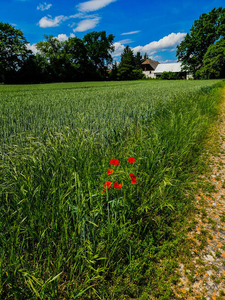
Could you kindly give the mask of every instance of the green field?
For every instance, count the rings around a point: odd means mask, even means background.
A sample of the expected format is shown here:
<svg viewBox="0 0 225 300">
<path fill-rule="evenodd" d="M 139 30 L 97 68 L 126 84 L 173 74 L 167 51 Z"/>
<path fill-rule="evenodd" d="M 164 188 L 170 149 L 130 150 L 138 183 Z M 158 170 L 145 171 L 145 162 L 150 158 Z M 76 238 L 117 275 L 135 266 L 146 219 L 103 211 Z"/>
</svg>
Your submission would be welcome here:
<svg viewBox="0 0 225 300">
<path fill-rule="evenodd" d="M 225 84 L 221 80 L 197 81 L 151 81 L 66 83 L 16 86 L 0 85 L 0 291 L 1 299 L 175 299 L 171 287 L 177 280 L 176 263 L 179 254 L 184 252 L 185 232 L 188 215 L 194 207 L 194 200 L 191 182 L 196 180 L 200 157 L 209 127 L 217 117 L 221 88 Z M 130 173 L 137 175 L 137 184 L 131 184 Z M 119 165 L 109 165 L 112 158 L 119 159 Z M 103 186 L 108 181 L 113 182 L 109 190 Z M 131 163 L 127 162 L 129 157 L 134 157 L 137 162 Z M 107 175 L 107 168 L 114 169 L 113 175 Z M 118 189 L 112 185 L 117 182 L 123 187 Z"/>
</svg>

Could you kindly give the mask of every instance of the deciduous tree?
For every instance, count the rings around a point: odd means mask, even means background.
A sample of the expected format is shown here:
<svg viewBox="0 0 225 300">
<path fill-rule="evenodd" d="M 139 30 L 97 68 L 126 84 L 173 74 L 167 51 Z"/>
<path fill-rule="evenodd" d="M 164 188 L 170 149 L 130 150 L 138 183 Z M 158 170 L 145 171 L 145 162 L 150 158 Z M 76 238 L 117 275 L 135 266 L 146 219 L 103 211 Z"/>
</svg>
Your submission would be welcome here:
<svg viewBox="0 0 225 300">
<path fill-rule="evenodd" d="M 87 34 L 83 37 L 83 41 L 86 48 L 88 57 L 92 61 L 94 65 L 99 71 L 102 76 L 105 76 L 107 67 L 107 65 L 112 63 L 113 60 L 111 55 L 114 50 L 113 42 L 114 40 L 114 35 L 111 34 L 107 36 L 105 31 L 102 31 L 98 32 L 94 31 Z"/>
<path fill-rule="evenodd" d="M 27 58 L 31 53 L 26 47 L 27 41 L 23 34 L 22 30 L 16 28 L 8 23 L 0 22 L 0 81 L 11 81 L 11 77 L 15 76 L 15 72 L 19 70 Z"/>
<path fill-rule="evenodd" d="M 205 13 L 200 16 L 198 20 L 194 21 L 194 24 L 191 28 L 190 33 L 187 34 L 182 42 L 177 47 L 177 54 L 178 60 L 182 62 L 183 69 L 191 72 L 195 75 L 196 71 L 198 71 L 203 65 L 203 59 L 210 45 L 212 45 L 221 38 L 224 34 L 225 24 L 224 26 L 225 14 L 225 9 L 221 7 L 216 9 L 212 9 L 208 14 Z"/>
<path fill-rule="evenodd" d="M 56 38 L 55 38 L 51 35 L 44 35 L 45 39 L 44 41 L 41 41 L 36 44 L 36 48 L 37 48 L 40 54 L 45 60 L 45 66 L 49 71 L 49 78 L 52 82 L 53 81 L 63 80 L 63 76 L 62 74 L 64 73 L 63 66 L 64 62 L 65 64 L 65 54 L 63 53 L 64 43 L 65 42 L 60 41 Z"/>
<path fill-rule="evenodd" d="M 198 71 L 197 76 L 210 79 L 219 78 L 225 78 L 225 38 L 222 38 L 214 44 L 210 45 L 203 59 L 203 64 L 202 68 Z"/>
</svg>

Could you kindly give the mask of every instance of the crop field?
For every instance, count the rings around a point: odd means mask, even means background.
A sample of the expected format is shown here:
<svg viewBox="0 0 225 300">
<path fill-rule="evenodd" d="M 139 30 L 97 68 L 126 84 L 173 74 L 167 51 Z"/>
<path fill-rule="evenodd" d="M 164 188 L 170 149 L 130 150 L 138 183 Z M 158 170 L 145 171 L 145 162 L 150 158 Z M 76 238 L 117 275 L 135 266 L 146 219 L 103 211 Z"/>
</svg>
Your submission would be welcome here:
<svg viewBox="0 0 225 300">
<path fill-rule="evenodd" d="M 184 245 L 188 216 L 194 209 L 193 183 L 198 175 L 198 168 L 203 147 L 209 128 L 218 115 L 218 105 L 221 99 L 221 88 L 224 82 L 220 80 L 196 81 L 151 81 L 66 83 L 14 86 L 0 85 L 0 291 L 0 299 L 149 299 L 175 299 L 171 285 L 176 283 L 179 276 L 176 270 L 178 256 L 188 250 Z"/>
</svg>

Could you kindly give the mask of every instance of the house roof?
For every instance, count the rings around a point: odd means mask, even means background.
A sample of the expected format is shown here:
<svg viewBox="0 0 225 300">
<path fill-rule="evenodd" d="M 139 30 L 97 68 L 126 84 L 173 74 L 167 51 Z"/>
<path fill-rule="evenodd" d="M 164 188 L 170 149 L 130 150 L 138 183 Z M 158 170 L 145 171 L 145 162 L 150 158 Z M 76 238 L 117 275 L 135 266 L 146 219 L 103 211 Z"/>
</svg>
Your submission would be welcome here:
<svg viewBox="0 0 225 300">
<path fill-rule="evenodd" d="M 148 59 L 146 60 L 141 64 L 144 65 L 149 65 L 155 70 L 159 63 L 158 61 L 150 60 L 152 59 Z"/>
<path fill-rule="evenodd" d="M 177 62 L 179 63 L 174 63 L 160 64 L 157 66 L 154 72 L 154 74 L 160 74 L 164 72 L 181 72 L 181 62 Z"/>
</svg>

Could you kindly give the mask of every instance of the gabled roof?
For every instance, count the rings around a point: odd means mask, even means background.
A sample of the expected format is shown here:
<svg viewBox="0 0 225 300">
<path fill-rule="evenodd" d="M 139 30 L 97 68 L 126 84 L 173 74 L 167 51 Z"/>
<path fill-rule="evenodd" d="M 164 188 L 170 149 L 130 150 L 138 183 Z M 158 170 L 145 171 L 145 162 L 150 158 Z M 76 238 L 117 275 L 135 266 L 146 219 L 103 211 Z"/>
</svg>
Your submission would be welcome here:
<svg viewBox="0 0 225 300">
<path fill-rule="evenodd" d="M 181 62 L 177 62 L 179 63 L 174 63 L 160 64 L 157 66 L 154 72 L 154 74 L 160 74 L 164 72 L 173 72 L 178 73 L 176 72 L 181 72 Z"/>
<path fill-rule="evenodd" d="M 155 70 L 159 63 L 158 61 L 150 60 L 152 59 L 148 59 L 146 60 L 141 64 L 144 65 L 149 65 Z"/>
</svg>

